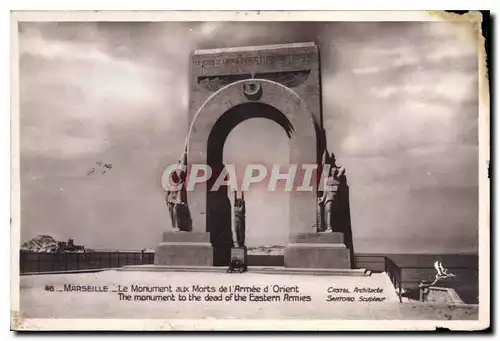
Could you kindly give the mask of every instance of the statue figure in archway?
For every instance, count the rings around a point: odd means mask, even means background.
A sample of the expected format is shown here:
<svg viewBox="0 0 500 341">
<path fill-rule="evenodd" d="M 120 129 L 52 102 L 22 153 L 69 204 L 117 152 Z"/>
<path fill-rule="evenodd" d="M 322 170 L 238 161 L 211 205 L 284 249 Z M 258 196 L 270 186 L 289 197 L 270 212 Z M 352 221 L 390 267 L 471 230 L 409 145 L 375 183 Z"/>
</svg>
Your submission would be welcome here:
<svg viewBox="0 0 500 341">
<path fill-rule="evenodd" d="M 325 160 L 324 166 L 330 167 L 328 172 L 328 176 L 324 181 L 324 186 L 323 195 L 318 199 L 318 203 L 323 206 L 323 210 L 322 221 L 325 227 L 324 232 L 337 232 L 334 226 L 335 224 L 335 219 L 334 214 L 336 205 L 338 205 L 338 194 L 342 179 L 345 175 L 345 168 L 336 164 L 336 160 L 333 152 L 329 158 L 327 153 L 326 155 L 328 160 Z"/>
<path fill-rule="evenodd" d="M 184 184 L 186 177 L 185 167 L 187 163 L 187 152 L 185 151 L 182 158 L 178 162 L 178 167 L 172 172 L 169 185 L 166 196 L 166 202 L 169 212 L 171 223 L 171 227 L 174 232 L 183 231 L 188 231 L 189 229 L 188 223 L 189 215 L 189 211 L 187 206 L 185 188 Z"/>
<path fill-rule="evenodd" d="M 244 195 L 242 191 L 242 198 L 237 198 L 237 194 L 235 190 L 234 195 L 234 220 L 233 241 L 234 247 L 245 247 L 245 228 L 246 230 L 245 222 L 245 218 L 246 210 L 245 206 Z"/>
</svg>

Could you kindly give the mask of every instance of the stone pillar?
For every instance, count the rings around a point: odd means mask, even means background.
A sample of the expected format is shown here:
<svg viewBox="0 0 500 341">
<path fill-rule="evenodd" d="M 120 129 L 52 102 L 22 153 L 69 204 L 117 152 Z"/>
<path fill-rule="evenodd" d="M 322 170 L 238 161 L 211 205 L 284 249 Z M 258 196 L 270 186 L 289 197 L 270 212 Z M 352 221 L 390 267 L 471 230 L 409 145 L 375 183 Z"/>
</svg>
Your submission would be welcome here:
<svg viewBox="0 0 500 341">
<path fill-rule="evenodd" d="M 206 182 L 195 185 L 195 191 L 188 191 L 187 202 L 190 211 L 191 225 L 192 230 L 188 232 L 184 231 L 174 232 L 163 232 L 162 241 L 155 250 L 155 265 L 162 265 L 185 266 L 212 266 L 214 262 L 213 248 L 210 239 L 210 233 L 206 231 L 205 219 L 206 195 Z M 191 162 L 189 152 L 188 154 L 188 162 Z M 196 158 L 192 158 L 197 162 Z"/>
<path fill-rule="evenodd" d="M 209 233 L 203 232 L 165 232 L 163 235 L 162 241 L 156 249 L 155 252 L 155 265 L 175 265 L 198 266 L 213 266 L 213 250 L 210 241 Z"/>
</svg>

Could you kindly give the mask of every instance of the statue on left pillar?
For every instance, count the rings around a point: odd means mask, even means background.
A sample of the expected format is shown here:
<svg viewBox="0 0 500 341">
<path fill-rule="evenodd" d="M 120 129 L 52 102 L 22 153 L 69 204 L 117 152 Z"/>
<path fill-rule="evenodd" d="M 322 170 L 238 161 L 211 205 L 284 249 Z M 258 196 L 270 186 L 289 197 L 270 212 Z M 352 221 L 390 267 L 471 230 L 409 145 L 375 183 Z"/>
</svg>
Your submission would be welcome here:
<svg viewBox="0 0 500 341">
<path fill-rule="evenodd" d="M 185 168 L 187 164 L 187 152 L 185 151 L 182 157 L 178 162 L 178 167 L 172 172 L 169 183 L 166 196 L 166 203 L 168 208 L 171 221 L 171 227 L 174 232 L 183 231 L 190 231 L 190 216 L 187 204 L 187 197 L 186 190 L 184 185 L 186 177 Z"/>
</svg>

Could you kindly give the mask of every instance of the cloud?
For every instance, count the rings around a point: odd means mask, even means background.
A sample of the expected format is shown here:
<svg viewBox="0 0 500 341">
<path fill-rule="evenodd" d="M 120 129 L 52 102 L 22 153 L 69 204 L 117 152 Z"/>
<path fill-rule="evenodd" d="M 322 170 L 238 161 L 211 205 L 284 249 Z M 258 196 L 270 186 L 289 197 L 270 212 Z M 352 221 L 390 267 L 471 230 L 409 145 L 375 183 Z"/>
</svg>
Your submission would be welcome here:
<svg viewBox="0 0 500 341">
<path fill-rule="evenodd" d="M 325 44 L 333 47 L 332 59 L 327 59 L 323 76 L 324 125 L 329 133 L 329 148 L 338 152 L 339 156 L 372 155 L 395 152 L 403 149 L 414 148 L 420 145 L 447 144 L 474 140 L 474 129 L 477 125 L 477 61 L 475 40 L 468 25 L 449 25 L 445 23 L 411 24 L 391 23 L 363 26 L 352 32 L 361 35 L 361 28 L 366 28 L 367 38 L 350 39 L 352 24 L 345 26 L 347 34 L 341 38 L 332 33 L 330 42 Z M 348 41 L 349 49 L 339 42 Z"/>
<path fill-rule="evenodd" d="M 413 76 L 410 81 L 403 85 L 393 85 L 389 84 L 381 87 L 371 87 L 370 91 L 375 97 L 384 98 L 393 98 L 402 97 L 406 99 L 417 99 L 423 102 L 429 101 L 448 101 L 453 104 L 458 104 L 473 97 L 474 92 L 477 85 L 477 74 L 460 72 L 448 73 L 443 75 L 421 72 Z"/>
<path fill-rule="evenodd" d="M 108 134 L 109 130 L 118 127 L 126 129 L 152 121 L 169 130 L 175 129 L 175 122 L 184 116 L 188 103 L 186 90 L 187 78 L 175 69 L 158 69 L 145 63 L 115 56 L 101 47 L 102 40 L 71 41 L 46 38 L 36 29 L 24 29 L 20 36 L 20 58 L 21 78 L 21 119 L 30 130 L 22 135 L 22 151 L 60 153 L 65 156 L 102 152 L 112 137 Z M 38 129 L 41 122 L 51 126 L 51 130 Z M 68 143 L 61 144 L 60 140 Z"/>
</svg>

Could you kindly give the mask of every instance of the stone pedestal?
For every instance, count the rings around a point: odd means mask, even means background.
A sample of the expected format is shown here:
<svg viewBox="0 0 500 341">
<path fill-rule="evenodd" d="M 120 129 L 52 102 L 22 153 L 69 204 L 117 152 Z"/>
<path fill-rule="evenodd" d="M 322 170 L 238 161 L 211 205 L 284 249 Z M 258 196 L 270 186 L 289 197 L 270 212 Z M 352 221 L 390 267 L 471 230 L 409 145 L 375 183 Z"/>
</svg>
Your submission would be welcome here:
<svg viewBox="0 0 500 341">
<path fill-rule="evenodd" d="M 284 259 L 285 267 L 296 268 L 311 268 L 334 269 L 351 269 L 350 253 L 344 242 L 343 234 L 338 232 L 324 233 L 303 233 L 292 235 L 290 244 L 287 245 L 284 252 Z"/>
<path fill-rule="evenodd" d="M 205 232 L 164 232 L 162 241 L 156 249 L 155 252 L 155 265 L 177 265 L 200 266 L 213 266 L 213 250 L 209 233 Z"/>
<path fill-rule="evenodd" d="M 247 249 L 244 245 L 243 247 L 233 247 L 231 250 L 230 259 L 236 258 L 236 259 L 240 261 L 245 265 L 247 265 L 248 264 L 247 259 Z"/>
</svg>

